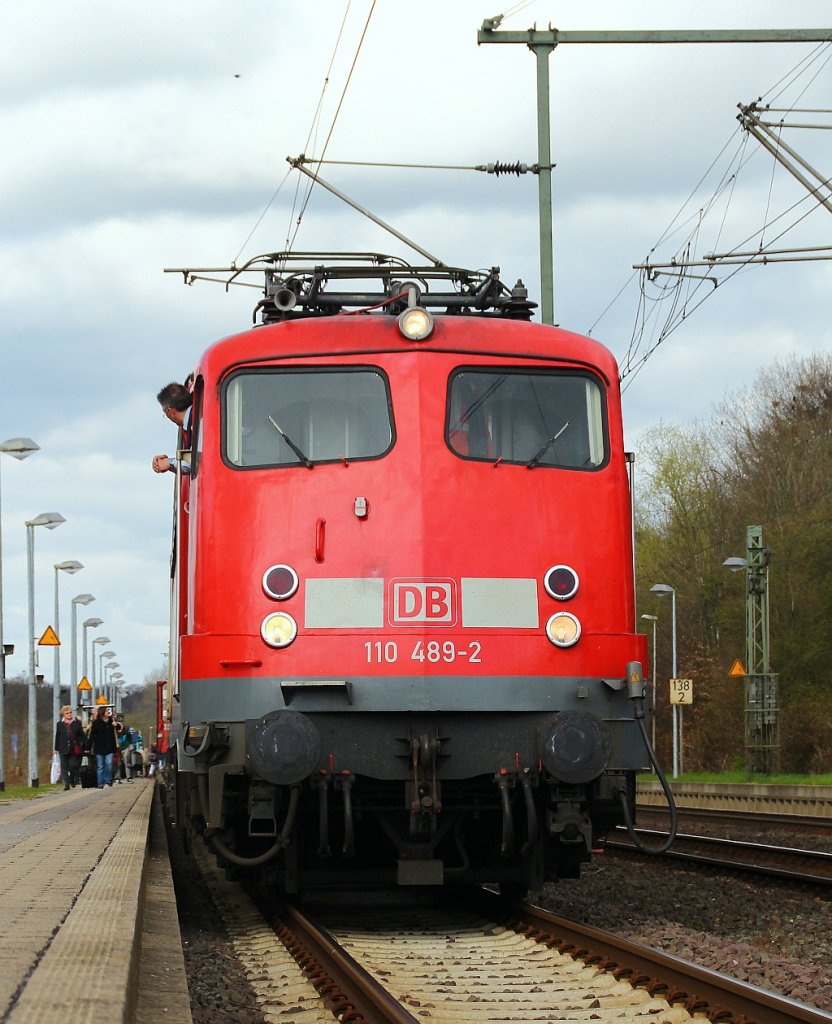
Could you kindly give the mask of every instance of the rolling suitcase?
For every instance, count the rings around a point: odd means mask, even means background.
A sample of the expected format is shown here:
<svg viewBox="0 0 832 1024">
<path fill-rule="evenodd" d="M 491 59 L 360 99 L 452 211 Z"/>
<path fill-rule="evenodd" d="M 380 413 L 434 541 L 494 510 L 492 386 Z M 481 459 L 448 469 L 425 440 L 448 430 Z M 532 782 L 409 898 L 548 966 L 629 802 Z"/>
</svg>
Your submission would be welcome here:
<svg viewBox="0 0 832 1024">
<path fill-rule="evenodd" d="M 82 788 L 96 788 L 97 784 L 97 767 L 93 759 L 85 757 L 79 771 L 79 775 Z"/>
</svg>

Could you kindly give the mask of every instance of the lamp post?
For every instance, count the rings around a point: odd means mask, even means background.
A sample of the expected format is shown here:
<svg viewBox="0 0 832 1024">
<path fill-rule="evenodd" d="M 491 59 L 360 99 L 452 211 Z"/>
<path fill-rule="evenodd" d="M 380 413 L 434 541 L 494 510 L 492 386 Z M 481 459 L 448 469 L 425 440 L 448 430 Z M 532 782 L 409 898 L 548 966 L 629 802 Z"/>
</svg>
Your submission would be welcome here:
<svg viewBox="0 0 832 1024">
<path fill-rule="evenodd" d="M 676 591 L 672 586 L 662 583 L 657 583 L 649 589 L 660 597 L 670 594 L 672 599 L 672 678 L 677 678 L 676 607 Z M 678 777 L 680 766 L 680 753 L 682 728 L 681 719 L 681 714 L 677 714 L 678 705 L 672 704 L 672 744 L 673 768 L 672 775 L 674 779 Z"/>
<path fill-rule="evenodd" d="M 59 608 L 59 572 L 62 571 L 73 574 L 83 568 L 83 564 L 75 560 L 72 560 L 54 564 L 55 577 L 54 590 L 54 631 L 60 639 Z M 60 645 L 55 645 L 54 652 L 53 693 L 53 720 L 57 723 L 60 717 L 60 686 L 61 682 Z"/>
<path fill-rule="evenodd" d="M 98 628 L 103 622 L 102 618 L 92 617 L 87 619 L 83 622 L 82 653 L 82 676 L 88 679 L 88 663 L 87 654 L 88 650 L 87 639 L 87 630 L 90 628 Z M 94 693 L 91 697 L 92 704 L 94 702 Z"/>
<path fill-rule="evenodd" d="M 2 555 L 2 503 L 0 490 L 0 791 L 5 791 L 5 774 L 4 761 L 5 739 L 4 704 L 4 687 L 6 676 L 6 659 L 7 649 L 4 643 L 3 630 Z M 0 453 L 5 453 L 18 460 L 23 460 L 35 451 L 39 450 L 39 446 L 30 438 L 13 438 L 0 443 Z"/>
<path fill-rule="evenodd" d="M 93 705 L 97 700 L 97 684 L 96 677 L 95 654 L 95 649 L 94 645 L 99 644 L 106 644 L 110 642 L 110 637 L 101 636 L 93 638 L 91 642 L 92 679 L 91 680 Z"/>
<path fill-rule="evenodd" d="M 109 650 L 99 652 L 99 687 L 102 694 L 109 704 L 109 696 L 107 690 L 107 682 L 106 675 L 103 664 L 105 658 L 111 658 L 115 656 L 116 652 Z"/>
<path fill-rule="evenodd" d="M 62 515 L 53 512 L 40 514 L 33 519 L 25 522 L 27 533 L 28 622 L 29 634 L 29 669 L 28 772 L 30 789 L 39 787 L 37 756 L 37 700 L 36 683 L 34 589 L 34 527 L 44 526 L 52 530 L 65 521 Z"/>
<path fill-rule="evenodd" d="M 112 674 L 112 670 L 119 667 L 119 663 L 116 661 L 110 661 L 104 667 L 107 690 L 112 702 L 115 707 L 115 699 L 116 685 L 114 682 L 114 675 Z"/>
<path fill-rule="evenodd" d="M 658 617 L 656 615 L 642 614 L 641 617 L 643 620 L 652 621 L 653 630 L 652 645 L 652 743 L 654 752 L 656 748 L 656 629 Z"/>
<path fill-rule="evenodd" d="M 124 679 L 123 673 L 119 672 L 113 672 L 110 677 L 111 680 L 115 689 L 115 692 L 118 698 L 118 703 L 117 712 L 120 713 L 122 708 L 122 704 L 121 700 L 124 690 L 123 678 Z"/>
<path fill-rule="evenodd" d="M 80 681 L 78 676 L 77 653 L 77 604 L 87 605 L 95 600 L 94 596 L 90 594 L 80 594 L 72 599 L 71 624 L 71 674 L 72 680 L 71 685 L 75 693 L 73 699 L 77 709 L 80 702 L 77 697 L 77 687 Z"/>
</svg>

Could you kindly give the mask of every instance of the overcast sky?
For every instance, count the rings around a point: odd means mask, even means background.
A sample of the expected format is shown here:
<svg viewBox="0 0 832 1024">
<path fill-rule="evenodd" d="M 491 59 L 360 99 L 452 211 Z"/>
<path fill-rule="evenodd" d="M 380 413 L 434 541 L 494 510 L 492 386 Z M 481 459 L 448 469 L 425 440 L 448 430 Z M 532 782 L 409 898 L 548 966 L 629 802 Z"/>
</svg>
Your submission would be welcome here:
<svg viewBox="0 0 832 1024">
<path fill-rule="evenodd" d="M 77 558 L 86 568 L 60 580 L 63 683 L 69 682 L 70 598 L 86 591 L 97 597 L 78 617 L 97 616 L 127 682 L 136 683 L 161 666 L 166 645 L 172 477 L 152 474 L 150 457 L 171 450 L 176 438 L 154 399 L 161 384 L 184 378 L 208 344 L 251 323 L 252 296 L 201 283 L 189 289 L 163 267 L 218 265 L 283 248 L 294 228 L 295 172 L 287 178 L 286 155 L 319 154 L 344 94 L 326 155 L 333 160 L 466 165 L 536 159 L 535 61 L 525 46 L 476 46 L 477 29 L 500 5 L 471 0 L 377 1 L 349 85 L 344 91 L 372 0 L 353 0 L 336 50 L 346 3 L 315 0 L 117 4 L 97 0 L 5 0 L 0 41 L 0 335 L 2 339 L 0 437 L 32 436 L 43 449 L 22 463 L 2 456 L 4 634 L 16 647 L 8 676 L 27 672 L 25 520 L 51 510 L 68 519 L 58 530 L 36 529 L 36 634 L 53 624 L 54 563 Z M 632 265 L 643 259 L 683 211 L 653 259 L 670 261 L 699 220 L 697 254 L 767 243 L 800 216 L 801 224 L 778 245 L 830 243 L 829 212 L 803 203 L 760 235 L 760 227 L 802 200 L 806 192 L 737 129 L 736 105 L 763 96 L 775 106 L 828 107 L 832 83 L 828 46 L 782 44 L 710 46 L 562 46 L 551 56 L 556 319 L 563 326 L 598 337 L 623 361 L 642 310 L 650 319 L 639 352 L 656 343 L 652 324 L 670 312 L 673 295 L 641 308 Z M 716 288 L 697 280 L 688 285 L 688 315 L 625 385 L 625 426 L 630 447 L 651 425 L 706 419 L 713 404 L 745 386 L 778 357 L 831 349 L 828 262 L 746 268 Z M 521 277 L 539 301 L 536 177 L 496 178 L 474 172 L 327 166 L 322 175 L 448 263 L 476 268 L 499 265 L 508 284 Z M 828 2 L 573 2 L 537 0 L 502 23 L 506 31 L 553 24 L 559 29 L 832 27 Z M 320 190 L 315 192 L 295 237 L 295 249 L 370 249 L 413 257 L 400 243 Z M 800 129 L 787 137 L 822 173 L 832 174 L 831 133 Z M 52 680 L 52 650 L 43 648 L 40 671 Z M 328 73 L 320 122 L 312 124 Z M 709 206 L 723 175 L 721 199 Z"/>
</svg>

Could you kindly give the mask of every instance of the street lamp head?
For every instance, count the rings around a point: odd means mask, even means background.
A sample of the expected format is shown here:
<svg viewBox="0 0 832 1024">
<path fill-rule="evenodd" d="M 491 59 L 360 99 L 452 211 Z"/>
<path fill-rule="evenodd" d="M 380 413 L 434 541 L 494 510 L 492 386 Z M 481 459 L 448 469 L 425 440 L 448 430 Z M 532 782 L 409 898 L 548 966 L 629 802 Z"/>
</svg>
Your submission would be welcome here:
<svg viewBox="0 0 832 1024">
<path fill-rule="evenodd" d="M 675 593 L 675 589 L 670 585 L 662 583 L 657 583 L 650 588 L 651 592 L 656 594 L 659 596 L 663 596 Z"/>
<path fill-rule="evenodd" d="M 4 452 L 18 460 L 23 460 L 31 454 L 39 449 L 39 445 L 30 438 L 13 438 L 0 443 L 0 452 Z"/>
<path fill-rule="evenodd" d="M 100 658 L 110 658 L 116 656 L 116 652 L 112 651 L 105 651 L 100 654 Z"/>
<path fill-rule="evenodd" d="M 64 571 L 71 575 L 84 568 L 83 564 L 75 560 L 70 560 L 54 564 L 55 571 Z"/>
<path fill-rule="evenodd" d="M 86 619 L 83 623 L 83 627 L 93 628 L 97 627 L 104 623 L 102 619 L 93 617 Z"/>
<path fill-rule="evenodd" d="M 721 565 L 733 572 L 738 572 L 742 570 L 747 569 L 748 565 L 747 559 L 740 557 L 733 556 L 726 559 Z"/>
<path fill-rule="evenodd" d="M 655 615 L 646 614 L 642 614 L 640 617 L 643 619 L 656 622 L 659 618 Z"/>
<path fill-rule="evenodd" d="M 100 636 L 92 639 L 92 644 L 105 644 L 110 642 L 110 638 L 104 636 Z"/>
<path fill-rule="evenodd" d="M 31 520 L 25 522 L 26 527 L 45 526 L 49 529 L 54 529 L 66 521 L 64 517 L 60 514 L 55 512 L 48 512 L 40 514 Z"/>
<path fill-rule="evenodd" d="M 80 594 L 73 598 L 72 601 L 73 604 L 80 604 L 87 605 L 95 600 L 94 596 L 90 594 Z"/>
</svg>

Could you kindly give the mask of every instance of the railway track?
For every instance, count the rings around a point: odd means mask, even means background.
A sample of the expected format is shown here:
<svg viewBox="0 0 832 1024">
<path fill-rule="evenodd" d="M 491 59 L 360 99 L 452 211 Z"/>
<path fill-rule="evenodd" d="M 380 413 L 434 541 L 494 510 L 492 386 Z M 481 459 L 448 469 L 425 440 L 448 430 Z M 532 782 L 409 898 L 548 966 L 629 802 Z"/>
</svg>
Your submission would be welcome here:
<svg viewBox="0 0 832 1024">
<path fill-rule="evenodd" d="M 225 880 L 199 842 L 194 853 L 267 1019 L 307 1024 L 337 1019 L 356 1024 L 409 1024 L 413 1021 L 476 1024 L 481 1021 L 607 1020 L 677 1024 L 696 1019 L 753 1024 L 818 1024 L 830 1015 L 589 927 L 579 926 L 525 904 L 510 904 L 491 892 L 467 891 L 457 900 L 445 891 L 415 896 L 406 891 L 345 896 L 332 893 L 302 907 L 269 907 L 267 894 L 255 893 L 256 906 L 239 885 Z"/>
<path fill-rule="evenodd" d="M 798 814 L 769 811 L 691 807 L 677 808 L 679 822 L 696 822 L 734 833 L 739 833 L 788 830 L 789 832 L 828 838 L 832 837 L 832 817 L 820 817 L 808 814 Z M 666 808 L 638 804 L 637 809 L 637 819 L 640 825 L 651 827 L 655 825 L 665 828 L 670 816 Z"/>
<path fill-rule="evenodd" d="M 823 886 L 832 886 L 832 853 L 736 840 L 729 838 L 678 833 L 671 848 L 658 856 L 665 858 L 710 865 L 728 870 L 740 870 L 793 881 Z M 606 840 L 605 849 L 639 853 L 625 829 L 618 829 Z M 636 833 L 648 846 L 658 847 L 667 839 L 666 831 L 637 828 Z"/>
</svg>

